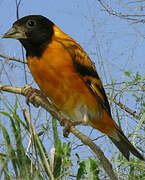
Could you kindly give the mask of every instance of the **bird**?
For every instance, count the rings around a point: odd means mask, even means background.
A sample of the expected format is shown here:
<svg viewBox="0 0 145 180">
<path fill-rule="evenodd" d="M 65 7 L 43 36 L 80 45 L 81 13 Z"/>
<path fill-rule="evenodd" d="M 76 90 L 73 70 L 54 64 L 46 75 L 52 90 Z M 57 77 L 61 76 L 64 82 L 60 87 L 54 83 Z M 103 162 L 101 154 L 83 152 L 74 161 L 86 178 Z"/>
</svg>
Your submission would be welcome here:
<svg viewBox="0 0 145 180">
<path fill-rule="evenodd" d="M 47 18 L 41 15 L 29 15 L 15 21 L 12 26 L 3 36 L 3 38 L 12 38 L 20 41 L 20 42 L 26 51 L 26 57 L 29 69 L 33 77 L 40 89 L 50 100 L 56 107 L 60 111 L 73 122 L 94 128 L 107 135 L 109 138 L 116 146 L 125 158 L 129 160 L 130 154 L 132 154 L 141 160 L 145 161 L 145 159 L 137 149 L 131 143 L 124 134 L 121 129 L 113 119 L 111 113 L 111 109 L 102 83 L 95 66 L 87 54 L 79 44 L 73 39 L 66 34 L 57 26 L 53 22 Z"/>
</svg>

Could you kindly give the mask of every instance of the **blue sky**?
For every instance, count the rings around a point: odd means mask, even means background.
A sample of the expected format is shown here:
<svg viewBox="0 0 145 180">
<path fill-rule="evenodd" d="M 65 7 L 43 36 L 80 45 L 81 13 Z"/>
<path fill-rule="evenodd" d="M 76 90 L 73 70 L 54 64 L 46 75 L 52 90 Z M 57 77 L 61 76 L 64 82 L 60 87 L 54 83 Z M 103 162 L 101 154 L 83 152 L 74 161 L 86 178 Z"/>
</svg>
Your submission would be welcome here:
<svg viewBox="0 0 145 180">
<path fill-rule="evenodd" d="M 59 1 L 61 0 L 42 0 L 44 1 L 36 0 L 38 1 L 32 0 L 22 0 L 20 7 L 20 17 L 31 14 L 39 14 L 43 15 L 47 17 L 54 22 L 66 33 L 72 37 L 80 43 L 85 49 L 88 53 L 93 54 L 101 52 L 101 61 L 106 64 L 109 63 L 113 64 L 117 66 L 121 69 L 128 68 L 133 68 L 135 63 L 140 69 L 140 65 L 145 65 L 143 57 L 145 53 L 144 52 L 144 47 L 145 43 L 143 38 L 145 31 L 144 25 L 131 25 L 131 22 L 128 22 L 115 17 L 109 16 L 107 13 L 103 12 L 103 9 L 97 1 L 93 0 L 78 1 L 74 0 L 70 1 L 65 0 Z M 9 28 L 16 19 L 15 0 L 8 0 L 6 1 L 2 0 L 0 3 L 0 13 L 1 17 L 0 30 L 1 35 Z M 19 43 L 13 40 L 0 40 L 0 43 L 4 51 L 12 55 L 12 53 L 19 53 L 19 52 L 11 50 L 13 45 L 19 46 Z M 130 11 L 126 8 L 116 4 L 111 3 L 113 7 L 117 10 L 129 13 L 137 13 L 138 10 Z M 96 56 L 91 59 L 96 62 L 100 60 Z M 131 58 L 130 60 L 126 53 Z M 5 43 L 7 46 L 6 48 Z"/>
<path fill-rule="evenodd" d="M 84 0 L 80 1 L 76 0 L 70 0 L 72 1 L 64 0 L 22 0 L 19 11 L 20 17 L 32 14 L 40 14 L 47 17 L 51 20 L 61 29 L 81 44 L 81 45 L 89 55 L 94 62 L 102 80 L 103 80 L 104 84 L 111 83 L 111 77 L 118 82 L 125 81 L 126 77 L 124 76 L 123 69 L 127 71 L 135 72 L 139 72 L 140 74 L 144 74 L 145 64 L 145 24 L 130 24 L 133 22 L 126 21 L 121 19 L 117 17 L 108 15 L 96 0 Z M 16 19 L 16 13 L 15 0 L 0 0 L 0 37 L 12 26 L 12 24 Z M 21 58 L 22 58 L 20 42 L 10 39 L 0 39 L 0 53 Z M 23 65 L 17 64 L 18 67 L 11 69 L 9 65 L 5 66 L 7 72 L 12 81 L 14 86 L 21 86 L 25 85 L 25 81 L 23 73 Z M 119 4 L 119 0 L 114 3 L 110 1 L 110 5 L 115 9 L 123 13 L 129 14 L 140 13 L 139 7 L 133 5 L 129 5 L 126 1 Z M 5 73 L 1 77 L 1 82 L 4 84 L 9 84 L 9 81 Z M 35 84 L 31 76 L 28 71 L 29 83 L 35 86 Z M 124 97 L 124 102 L 128 101 L 128 105 L 132 106 L 132 101 L 128 100 L 128 97 Z M 9 97 L 8 95 L 9 100 L 14 101 L 14 97 Z M 20 97 L 20 101 L 24 104 L 24 99 Z M 0 68 L 2 63 L 0 60 Z"/>
</svg>

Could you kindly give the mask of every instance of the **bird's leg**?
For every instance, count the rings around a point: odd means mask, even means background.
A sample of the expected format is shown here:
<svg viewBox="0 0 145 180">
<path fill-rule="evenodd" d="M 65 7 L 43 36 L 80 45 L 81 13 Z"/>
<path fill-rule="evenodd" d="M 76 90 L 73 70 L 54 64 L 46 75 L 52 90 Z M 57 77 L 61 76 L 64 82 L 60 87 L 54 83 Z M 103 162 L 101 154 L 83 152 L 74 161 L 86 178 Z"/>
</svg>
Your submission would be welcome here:
<svg viewBox="0 0 145 180">
<path fill-rule="evenodd" d="M 42 99 L 47 102 L 48 101 L 46 95 L 41 91 L 28 85 L 26 85 L 25 88 L 24 93 L 26 97 L 26 102 L 29 106 L 30 101 L 35 107 L 39 107 L 40 106 L 38 102 L 37 104 L 36 100 L 35 102 L 34 99 L 37 95 L 38 96 Z M 59 120 L 61 126 L 64 126 L 63 132 L 63 136 L 65 137 L 69 137 L 68 136 L 70 132 L 70 128 L 73 126 L 76 126 L 84 123 L 82 122 L 84 121 L 78 121 L 74 122 L 71 120 L 66 118 L 62 118 L 64 119 Z"/>
<path fill-rule="evenodd" d="M 32 86 L 26 85 L 25 88 L 24 93 L 26 97 L 26 102 L 29 106 L 30 101 L 35 107 L 39 107 L 40 106 L 35 100 L 34 102 L 34 97 L 39 96 L 42 100 L 42 98 L 46 101 L 48 101 L 47 98 L 43 92 L 35 88 L 30 87 Z"/>
<path fill-rule="evenodd" d="M 64 126 L 63 132 L 63 136 L 65 137 L 69 137 L 68 136 L 70 132 L 70 128 L 73 126 L 79 125 L 82 123 L 80 122 L 73 122 L 72 120 L 65 118 L 63 119 L 62 119 L 59 121 L 61 126 Z"/>
</svg>

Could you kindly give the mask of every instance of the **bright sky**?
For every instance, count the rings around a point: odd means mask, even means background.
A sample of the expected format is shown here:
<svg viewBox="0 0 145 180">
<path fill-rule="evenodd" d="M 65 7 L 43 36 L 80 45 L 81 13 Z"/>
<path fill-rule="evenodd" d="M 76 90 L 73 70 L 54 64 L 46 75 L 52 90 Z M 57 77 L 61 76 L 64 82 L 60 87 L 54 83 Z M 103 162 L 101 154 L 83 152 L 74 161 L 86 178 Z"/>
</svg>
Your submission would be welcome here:
<svg viewBox="0 0 145 180">
<path fill-rule="evenodd" d="M 102 61 L 107 65 L 108 71 L 115 72 L 119 69 L 123 69 L 134 70 L 134 65 L 136 65 L 136 70 L 140 71 L 145 64 L 144 58 L 145 54 L 144 48 L 145 46 L 145 40 L 141 37 L 145 35 L 144 25 L 131 25 L 131 22 L 128 22 L 115 17 L 110 16 L 106 13 L 103 10 L 98 2 L 94 0 L 86 0 L 82 1 L 70 0 L 72 1 L 64 0 L 63 1 L 57 0 L 42 0 L 44 1 L 36 0 L 26 0 L 22 0 L 20 7 L 20 18 L 26 15 L 35 14 L 39 14 L 43 15 L 47 17 L 58 25 L 64 32 L 68 34 L 80 43 L 85 49 L 89 54 L 96 54 L 91 56 L 93 61 L 95 61 L 98 71 L 100 67 L 97 66 L 97 61 Z M 8 1 L 1 0 L 0 5 L 0 15 L 1 19 L 0 26 L 0 34 L 2 35 L 12 24 L 16 19 L 15 0 L 6 0 Z M 7 54 L 20 56 L 19 51 L 17 53 L 17 48 L 20 47 L 20 44 L 14 40 L 0 40 L 1 51 Z M 137 10 L 133 10 L 133 5 L 128 5 L 126 1 L 122 6 L 118 4 L 112 4 L 112 7 L 117 10 L 126 13 L 137 13 Z M 16 46 L 15 51 L 11 48 L 14 47 Z M 116 66 L 113 71 L 112 66 Z M 128 7 L 132 7 L 130 11 Z M 125 8 L 125 4 L 128 6 Z"/>
</svg>

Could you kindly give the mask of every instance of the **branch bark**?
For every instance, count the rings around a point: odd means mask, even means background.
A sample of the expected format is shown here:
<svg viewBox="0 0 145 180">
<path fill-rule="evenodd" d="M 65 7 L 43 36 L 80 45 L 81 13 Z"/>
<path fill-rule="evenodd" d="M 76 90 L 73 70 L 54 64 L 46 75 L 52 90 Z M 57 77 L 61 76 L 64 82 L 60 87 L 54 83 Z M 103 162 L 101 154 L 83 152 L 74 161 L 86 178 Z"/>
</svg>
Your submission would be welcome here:
<svg viewBox="0 0 145 180">
<path fill-rule="evenodd" d="M 73 126 L 70 128 L 70 132 L 75 135 L 75 136 L 81 140 L 81 142 L 88 146 L 90 148 L 100 161 L 105 171 L 108 175 L 111 180 L 116 180 L 118 179 L 115 174 L 112 167 L 111 163 L 109 161 L 105 156 L 101 149 L 87 136 L 82 133 L 77 129 Z M 62 113 L 57 110 L 55 106 L 48 101 L 48 99 L 41 98 L 41 97 L 36 95 L 34 98 L 34 103 L 38 104 L 39 105 L 49 112 L 49 113 L 59 121 L 60 121 L 66 117 L 63 117 Z M 26 93 L 25 93 L 28 88 L 28 87 L 21 88 L 9 86 L 4 85 L 0 85 L 0 90 L 12 93 L 19 94 L 25 96 L 26 96 Z"/>
</svg>

